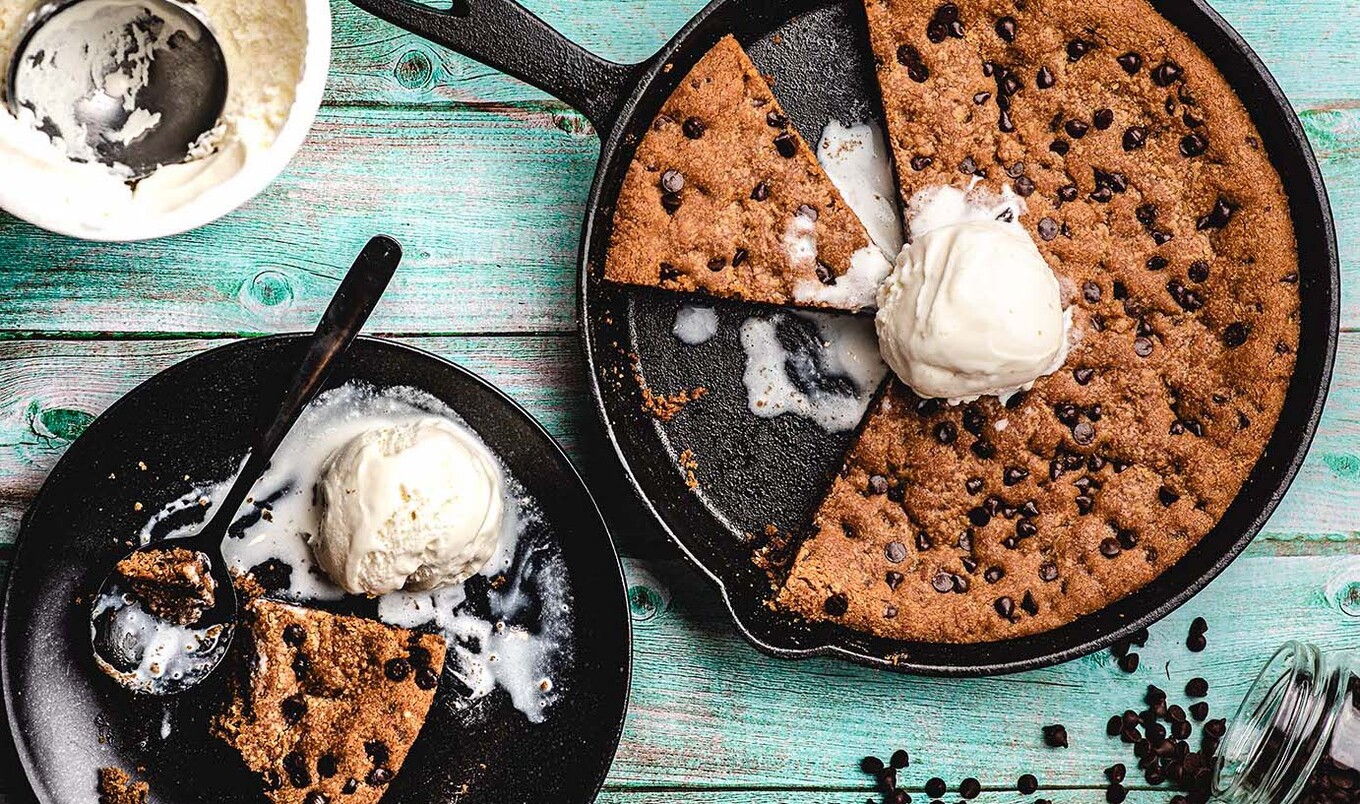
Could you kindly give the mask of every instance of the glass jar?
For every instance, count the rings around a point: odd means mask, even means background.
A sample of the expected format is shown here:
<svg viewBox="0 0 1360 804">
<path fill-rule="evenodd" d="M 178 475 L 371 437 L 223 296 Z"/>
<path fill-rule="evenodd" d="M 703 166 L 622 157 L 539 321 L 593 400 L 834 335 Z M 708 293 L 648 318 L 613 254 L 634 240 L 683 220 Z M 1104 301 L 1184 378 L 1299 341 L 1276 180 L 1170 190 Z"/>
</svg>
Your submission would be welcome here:
<svg viewBox="0 0 1360 804">
<path fill-rule="evenodd" d="M 1311 645 L 1289 642 L 1275 654 L 1249 691 L 1223 739 L 1214 791 L 1219 800 L 1231 804 L 1360 804 L 1360 657 L 1344 654 L 1328 655 Z"/>
</svg>

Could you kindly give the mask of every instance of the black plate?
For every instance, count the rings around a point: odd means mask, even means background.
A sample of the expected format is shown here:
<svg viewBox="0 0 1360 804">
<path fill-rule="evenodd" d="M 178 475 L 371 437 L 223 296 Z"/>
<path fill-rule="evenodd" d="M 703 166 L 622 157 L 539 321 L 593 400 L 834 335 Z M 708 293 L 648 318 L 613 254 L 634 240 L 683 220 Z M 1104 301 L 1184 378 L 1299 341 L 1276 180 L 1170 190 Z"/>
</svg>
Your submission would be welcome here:
<svg viewBox="0 0 1360 804">
<path fill-rule="evenodd" d="M 1304 458 L 1323 408 L 1337 343 L 1340 289 L 1336 236 L 1322 178 L 1302 127 L 1276 82 L 1244 40 L 1203 0 L 1150 0 L 1151 5 L 1204 50 L 1245 103 L 1284 182 L 1300 248 L 1301 337 L 1296 368 L 1278 425 L 1261 458 L 1221 522 L 1180 562 L 1142 590 L 1076 622 L 1044 634 L 984 644 L 952 645 L 883 640 L 828 623 L 811 625 L 769 609 L 770 583 L 751 562 L 743 532 L 771 523 L 795 528 L 805 525 L 846 443 L 793 418 L 753 421 L 739 393 L 742 357 L 730 331 L 701 349 L 681 350 L 668 331 L 678 297 L 604 283 L 602 277 L 617 195 L 637 143 L 679 81 L 722 35 L 735 34 L 761 70 L 775 77 L 774 90 L 803 136 L 813 143 L 830 117 L 853 122 L 880 111 L 861 0 L 713 0 L 656 55 L 637 66 L 602 61 L 565 39 L 512 0 L 456 0 L 448 12 L 401 0 L 353 0 L 379 16 L 533 84 L 574 106 L 588 117 L 602 137 L 601 157 L 587 207 L 579 265 L 582 335 L 600 420 L 645 510 L 718 587 L 741 632 L 760 649 L 784 657 L 831 655 L 892 669 L 938 675 L 980 675 L 1018 671 L 1057 663 L 1099 650 L 1166 615 L 1208 584 L 1247 546 L 1283 496 Z M 664 425 L 641 411 L 631 374 L 636 359 L 646 380 L 660 392 L 704 382 L 717 390 L 694 409 Z M 685 448 L 693 449 L 701 464 L 703 492 L 690 491 L 676 461 Z M 739 322 L 748 308 L 719 302 L 727 322 Z"/>
<path fill-rule="evenodd" d="M 130 696 L 95 668 L 88 643 L 88 607 L 76 603 L 127 549 L 117 541 L 138 531 L 150 512 L 186 492 L 185 474 L 199 481 L 228 477 L 244 453 L 254 427 L 267 420 L 303 353 L 301 336 L 276 336 L 233 343 L 187 360 L 145 382 L 95 421 L 56 466 L 25 519 L 6 595 L 0 646 L 6 707 L 18 752 L 36 796 L 44 804 L 85 804 L 95 799 L 96 770 L 103 766 L 144 767 L 156 804 L 227 804 L 260 800 L 241 762 L 206 734 L 206 722 L 217 703 L 224 672 L 170 702 Z M 596 505 L 565 456 L 543 429 L 509 398 L 461 367 L 409 347 L 367 338 L 358 340 L 336 367 L 331 387 L 356 378 L 378 387 L 413 385 L 446 402 L 475 429 L 537 500 L 560 542 L 575 610 L 575 657 L 560 679 L 561 697 L 542 724 L 531 724 L 499 689 L 466 709 L 454 708 L 452 684 L 442 683 L 427 722 L 403 769 L 383 801 L 395 804 L 446 802 L 587 802 L 598 792 L 617 747 L 627 703 L 630 668 L 630 624 L 620 563 Z M 166 716 L 174 724 L 167 740 L 160 735 Z"/>
</svg>

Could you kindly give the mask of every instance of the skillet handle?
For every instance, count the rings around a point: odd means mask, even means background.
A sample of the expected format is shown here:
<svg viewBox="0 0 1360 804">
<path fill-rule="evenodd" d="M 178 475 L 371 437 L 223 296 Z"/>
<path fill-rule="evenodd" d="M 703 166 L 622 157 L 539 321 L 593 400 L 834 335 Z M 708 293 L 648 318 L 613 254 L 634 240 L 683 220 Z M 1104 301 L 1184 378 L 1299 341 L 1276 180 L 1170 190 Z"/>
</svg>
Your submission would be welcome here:
<svg viewBox="0 0 1360 804">
<path fill-rule="evenodd" d="M 454 0 L 450 11 L 443 11 L 409 0 L 351 0 L 356 6 L 382 19 L 550 93 L 584 114 L 603 138 L 613 129 L 622 103 L 640 76 L 642 65 L 626 65 L 602 59 L 570 41 L 514 0 Z"/>
</svg>

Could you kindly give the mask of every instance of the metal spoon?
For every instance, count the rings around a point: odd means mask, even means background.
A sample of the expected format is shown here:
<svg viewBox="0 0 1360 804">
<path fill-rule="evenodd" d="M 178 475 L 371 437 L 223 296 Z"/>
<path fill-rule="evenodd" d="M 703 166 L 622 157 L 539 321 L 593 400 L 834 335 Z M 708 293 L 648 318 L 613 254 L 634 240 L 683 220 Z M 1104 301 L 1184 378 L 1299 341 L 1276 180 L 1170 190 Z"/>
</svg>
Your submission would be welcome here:
<svg viewBox="0 0 1360 804">
<path fill-rule="evenodd" d="M 381 296 L 401 259 L 401 245 L 387 236 L 372 238 L 346 275 L 312 337 L 310 346 L 274 419 L 250 451 L 249 456 L 210 520 L 193 535 L 163 540 L 137 548 L 125 559 L 148 563 L 159 559 L 181 567 L 187 564 L 178 557 L 189 557 L 188 570 L 178 572 L 180 579 L 209 576 L 208 596 L 169 598 L 185 604 L 191 624 L 175 623 L 161 599 L 170 594 L 165 587 L 146 582 L 139 588 L 153 590 L 140 598 L 129 581 L 116 570 L 105 577 L 91 611 L 91 634 L 96 663 L 113 678 L 135 692 L 158 696 L 176 694 L 199 684 L 219 665 L 232 640 L 238 608 L 233 582 L 220 546 L 239 510 L 293 424 L 323 384 L 335 359 L 349 347 Z"/>
<path fill-rule="evenodd" d="M 127 167 L 129 181 L 144 178 L 161 166 L 185 162 L 202 136 L 217 126 L 227 99 L 227 67 L 220 45 L 205 21 L 187 6 L 171 0 L 49 0 L 31 13 L 8 68 L 5 101 L 11 113 L 18 117 L 24 109 L 34 116 L 38 129 L 61 142 L 71 160 Z"/>
</svg>

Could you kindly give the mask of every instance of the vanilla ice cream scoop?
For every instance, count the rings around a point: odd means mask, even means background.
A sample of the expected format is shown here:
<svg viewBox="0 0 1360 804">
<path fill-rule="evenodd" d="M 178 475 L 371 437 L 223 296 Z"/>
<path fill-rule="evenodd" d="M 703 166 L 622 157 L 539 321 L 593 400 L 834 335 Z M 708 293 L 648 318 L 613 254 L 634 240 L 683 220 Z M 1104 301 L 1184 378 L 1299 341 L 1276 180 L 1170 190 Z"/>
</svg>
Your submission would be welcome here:
<svg viewBox="0 0 1360 804">
<path fill-rule="evenodd" d="M 479 571 L 497 551 L 504 511 L 503 479 L 496 460 L 473 434 L 447 419 L 432 417 L 367 429 L 337 449 L 325 462 L 316 489 L 321 510 L 319 531 L 308 540 L 319 564 L 337 584 L 350 593 L 377 596 L 401 589 L 422 590 L 458 583 Z"/>
<path fill-rule="evenodd" d="M 1004 203 L 980 206 L 963 204 L 964 191 L 940 188 L 951 192 L 937 193 L 918 208 L 912 227 L 913 242 L 899 254 L 894 271 L 879 290 L 876 327 L 884 360 L 899 378 L 921 396 L 959 402 L 990 394 L 1004 398 L 1031 387 L 1036 379 L 1058 369 L 1066 357 L 1070 319 L 1063 311 L 1058 281 L 1029 235 L 1018 223 L 1018 211 Z"/>
</svg>

